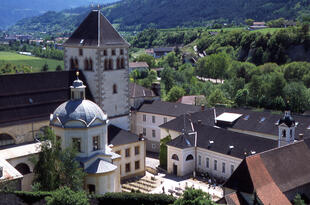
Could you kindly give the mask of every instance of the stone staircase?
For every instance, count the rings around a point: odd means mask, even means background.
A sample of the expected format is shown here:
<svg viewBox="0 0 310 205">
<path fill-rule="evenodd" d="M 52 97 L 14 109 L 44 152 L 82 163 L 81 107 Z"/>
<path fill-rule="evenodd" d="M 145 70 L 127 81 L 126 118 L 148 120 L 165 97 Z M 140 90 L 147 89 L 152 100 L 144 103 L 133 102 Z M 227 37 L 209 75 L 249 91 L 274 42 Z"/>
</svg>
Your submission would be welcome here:
<svg viewBox="0 0 310 205">
<path fill-rule="evenodd" d="M 157 187 L 157 183 L 156 180 L 153 180 L 148 177 L 144 177 L 137 180 L 131 181 L 125 182 L 127 183 L 122 184 L 122 191 L 125 192 L 131 192 L 132 190 L 137 191 L 139 191 L 143 193 L 148 193 Z"/>
</svg>

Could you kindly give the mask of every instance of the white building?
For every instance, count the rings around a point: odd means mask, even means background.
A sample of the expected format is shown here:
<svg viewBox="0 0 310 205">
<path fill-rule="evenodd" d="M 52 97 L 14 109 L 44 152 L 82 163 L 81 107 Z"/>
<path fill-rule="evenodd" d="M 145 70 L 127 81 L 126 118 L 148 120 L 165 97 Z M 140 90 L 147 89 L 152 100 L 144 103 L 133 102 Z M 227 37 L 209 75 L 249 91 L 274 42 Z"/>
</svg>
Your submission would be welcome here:
<svg viewBox="0 0 310 205">
<path fill-rule="evenodd" d="M 142 134 L 146 139 L 146 146 L 147 151 L 155 152 L 159 152 L 160 140 L 168 135 L 161 136 L 161 131 L 159 127 L 160 125 L 170 121 L 183 114 L 187 113 L 191 113 L 199 111 L 202 107 L 189 105 L 179 103 L 175 103 L 159 101 L 155 101 L 151 103 L 146 103 L 141 106 L 138 110 L 132 113 L 132 118 L 133 122 L 132 127 L 132 132 L 136 133 L 137 135 Z"/>
</svg>

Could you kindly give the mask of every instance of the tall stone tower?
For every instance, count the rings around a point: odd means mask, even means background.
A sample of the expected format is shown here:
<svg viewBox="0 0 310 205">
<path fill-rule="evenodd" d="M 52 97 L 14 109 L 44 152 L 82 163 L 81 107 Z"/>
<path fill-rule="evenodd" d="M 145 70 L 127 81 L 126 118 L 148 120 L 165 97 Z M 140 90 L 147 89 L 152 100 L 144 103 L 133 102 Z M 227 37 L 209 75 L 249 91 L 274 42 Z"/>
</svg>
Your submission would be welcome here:
<svg viewBox="0 0 310 205">
<path fill-rule="evenodd" d="M 88 85 L 96 103 L 106 112 L 109 117 L 110 123 L 123 129 L 130 130 L 129 111 L 129 76 L 128 69 L 129 65 L 128 60 L 128 53 L 129 43 L 124 40 L 107 19 L 103 16 L 99 10 L 93 10 L 89 14 L 71 36 L 64 44 L 64 62 L 66 70 L 81 70 L 86 77 Z"/>
</svg>

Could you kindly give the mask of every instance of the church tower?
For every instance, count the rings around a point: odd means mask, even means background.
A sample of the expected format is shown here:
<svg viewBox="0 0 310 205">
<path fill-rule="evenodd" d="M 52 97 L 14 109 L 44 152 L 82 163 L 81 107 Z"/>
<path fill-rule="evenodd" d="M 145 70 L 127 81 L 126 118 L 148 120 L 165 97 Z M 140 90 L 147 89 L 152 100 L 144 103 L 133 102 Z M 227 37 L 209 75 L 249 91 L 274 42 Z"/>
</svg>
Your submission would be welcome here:
<svg viewBox="0 0 310 205">
<path fill-rule="evenodd" d="M 99 10 L 94 10 L 89 14 L 71 36 L 64 44 L 64 61 L 66 70 L 78 70 L 82 71 L 86 79 L 88 85 L 96 103 L 106 112 L 109 117 L 110 123 L 118 127 L 126 130 L 130 130 L 129 111 L 129 71 L 128 55 L 129 43 L 124 40 L 107 19 L 103 16 Z"/>
<path fill-rule="evenodd" d="M 289 110 L 287 109 L 285 112 L 284 116 L 279 120 L 278 125 L 279 134 L 278 135 L 278 147 L 289 144 L 294 142 L 295 138 L 295 131 L 296 125 L 295 121 L 292 117 Z"/>
</svg>

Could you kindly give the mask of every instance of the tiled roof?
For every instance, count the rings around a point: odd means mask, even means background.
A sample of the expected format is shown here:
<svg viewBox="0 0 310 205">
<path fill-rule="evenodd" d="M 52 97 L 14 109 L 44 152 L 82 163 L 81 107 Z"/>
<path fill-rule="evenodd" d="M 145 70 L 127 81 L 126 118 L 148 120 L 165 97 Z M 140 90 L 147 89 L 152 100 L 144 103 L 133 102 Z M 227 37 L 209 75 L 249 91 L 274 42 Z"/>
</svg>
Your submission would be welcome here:
<svg viewBox="0 0 310 205">
<path fill-rule="evenodd" d="M 218 116 L 225 112 L 236 113 L 243 115 L 232 124 L 228 125 L 226 123 L 225 127 L 229 127 L 238 130 L 243 130 L 253 132 L 261 133 L 276 136 L 278 136 L 278 128 L 276 123 L 282 118 L 283 118 L 284 114 L 275 114 L 269 111 L 256 111 L 248 109 L 236 108 L 227 108 L 219 107 L 215 109 L 216 111 L 216 116 Z M 214 108 L 206 108 L 205 111 L 200 111 L 187 116 L 187 118 L 190 118 L 194 123 L 200 120 L 202 124 L 213 126 L 215 125 L 214 116 Z M 292 116 L 297 124 L 295 138 L 297 138 L 299 134 L 304 134 L 305 137 L 310 136 L 310 117 L 301 115 L 292 115 Z M 160 125 L 161 128 L 172 129 L 172 130 L 181 131 L 183 127 L 184 121 L 183 115 L 179 117 L 164 124 Z M 186 123 L 190 123 L 187 120 Z M 218 126 L 222 126 L 220 123 Z"/>
<path fill-rule="evenodd" d="M 150 104 L 144 103 L 138 111 L 141 112 L 156 114 L 170 116 L 176 117 L 181 115 L 185 113 L 193 113 L 198 111 L 201 109 L 200 106 L 196 106 L 183 104 L 179 103 L 175 103 L 160 101 L 155 101 Z"/>
<path fill-rule="evenodd" d="M 4 126 L 18 122 L 19 123 L 23 121 L 31 120 L 33 121 L 37 119 L 48 120 L 51 113 L 62 103 L 70 99 L 70 91 L 69 87 L 72 83 L 76 76 L 74 71 L 62 71 L 58 72 L 47 72 L 23 74 L 5 75 L 0 75 L 0 126 Z M 87 99 L 92 100 L 91 94 L 87 86 L 86 91 L 86 95 Z M 86 80 L 81 71 L 79 78 L 87 84 Z"/>
<path fill-rule="evenodd" d="M 299 188 L 310 184 L 310 151 L 309 147 L 310 143 L 309 138 L 289 145 L 274 149 L 252 156 L 246 157 L 224 185 L 224 187 L 238 191 L 248 193 L 252 193 L 256 192 L 260 200 L 265 204 L 290 204 L 288 197 L 292 196 L 285 196 L 286 193 L 291 193 L 303 190 Z"/>
<path fill-rule="evenodd" d="M 244 157 L 253 153 L 259 153 L 277 147 L 277 141 L 245 134 L 235 132 L 220 128 L 216 128 L 211 126 L 199 124 L 194 124 L 194 128 L 197 133 L 197 147 L 204 148 L 216 152 L 232 156 L 243 159 Z M 194 140 L 194 134 L 189 135 L 183 134 L 178 137 L 167 143 L 167 145 L 183 149 L 189 147 L 193 147 L 195 143 Z M 213 141 L 212 145 L 209 141 Z"/>
<path fill-rule="evenodd" d="M 120 35 L 113 27 L 109 21 L 98 11 L 91 11 L 89 14 L 74 32 L 68 40 L 64 44 L 64 46 L 92 46 L 119 45 L 123 45 L 130 46 Z M 98 22 L 99 19 L 99 24 Z"/>
<path fill-rule="evenodd" d="M 151 90 L 139 85 L 135 83 L 129 83 L 129 88 L 130 96 L 131 98 L 140 97 L 154 97 L 156 96 L 154 92 Z"/>
<path fill-rule="evenodd" d="M 111 144 L 114 146 L 122 145 L 125 144 L 134 143 L 139 141 L 139 137 L 137 135 L 130 132 L 117 127 L 113 125 L 109 125 L 108 128 L 108 142 L 109 146 Z"/>
<path fill-rule="evenodd" d="M 132 68 L 141 68 L 142 67 L 147 68 L 150 66 L 145 62 L 129 62 L 129 67 Z"/>
</svg>

